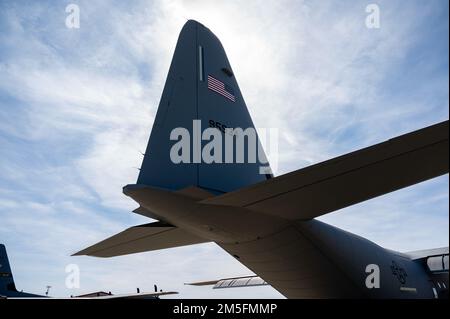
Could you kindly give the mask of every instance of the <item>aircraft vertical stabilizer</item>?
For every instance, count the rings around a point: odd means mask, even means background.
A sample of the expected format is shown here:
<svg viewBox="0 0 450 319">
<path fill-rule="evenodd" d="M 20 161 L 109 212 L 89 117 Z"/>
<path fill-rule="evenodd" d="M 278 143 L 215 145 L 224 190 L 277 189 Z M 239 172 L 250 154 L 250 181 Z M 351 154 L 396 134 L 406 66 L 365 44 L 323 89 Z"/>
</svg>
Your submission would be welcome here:
<svg viewBox="0 0 450 319">
<path fill-rule="evenodd" d="M 271 171 L 267 163 L 260 163 L 258 156 L 253 164 L 246 160 L 242 163 L 226 164 L 224 156 L 224 143 L 222 143 L 222 163 L 204 163 L 200 155 L 203 147 L 210 140 L 201 141 L 201 135 L 204 129 L 211 127 L 217 128 L 219 133 L 224 136 L 226 128 L 254 129 L 253 124 L 235 77 L 221 43 L 211 31 L 196 21 L 189 20 L 182 29 L 178 40 L 144 158 L 137 184 L 152 186 L 173 190 L 194 186 L 222 193 L 238 189 L 267 179 L 270 175 L 260 171 L 260 167 L 265 167 L 267 171 Z M 189 163 L 183 162 L 183 165 L 173 163 L 170 156 L 172 146 L 179 140 L 170 140 L 171 133 L 176 127 L 189 131 L 191 145 L 190 146 Z M 246 159 L 248 155 L 246 147 L 243 152 Z M 257 136 L 255 144 L 259 142 Z M 265 155 L 260 156 L 265 159 Z"/>
</svg>

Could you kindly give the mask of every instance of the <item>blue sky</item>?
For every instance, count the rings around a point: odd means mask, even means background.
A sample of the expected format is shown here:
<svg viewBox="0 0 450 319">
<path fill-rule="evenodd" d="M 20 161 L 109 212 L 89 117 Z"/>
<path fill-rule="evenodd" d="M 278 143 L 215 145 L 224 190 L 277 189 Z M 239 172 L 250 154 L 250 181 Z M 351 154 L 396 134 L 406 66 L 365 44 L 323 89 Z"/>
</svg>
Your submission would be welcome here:
<svg viewBox="0 0 450 319">
<path fill-rule="evenodd" d="M 44 292 L 46 284 L 52 286 L 51 295 L 64 296 L 98 290 L 129 293 L 137 287 L 150 291 L 156 282 L 161 288 L 180 291 L 183 297 L 201 298 L 222 297 L 282 297 L 270 287 L 216 291 L 203 287 L 185 287 L 183 282 L 249 274 L 248 270 L 214 244 L 207 244 L 107 259 L 69 256 L 74 252 L 126 228 L 150 221 L 131 212 L 137 205 L 121 193 L 122 186 L 135 182 L 155 114 L 178 34 L 187 19 L 193 18 L 207 25 L 222 41 L 256 126 L 280 128 L 278 175 L 448 119 L 449 101 L 449 58 L 448 1 L 287 1 L 214 1 L 73 1 L 81 10 L 80 30 L 65 27 L 67 1 L 2 1 L 0 5 L 0 242 L 7 245 L 18 288 L 37 293 Z M 449 245 L 449 178 L 445 176 L 326 215 L 320 219 L 370 239 L 384 247 L 405 251 Z M 65 287 L 65 266 L 73 262 L 81 268 L 81 288 L 74 291 Z M 374 2 L 380 6 L 380 29 L 367 29 L 365 6 Z"/>
</svg>

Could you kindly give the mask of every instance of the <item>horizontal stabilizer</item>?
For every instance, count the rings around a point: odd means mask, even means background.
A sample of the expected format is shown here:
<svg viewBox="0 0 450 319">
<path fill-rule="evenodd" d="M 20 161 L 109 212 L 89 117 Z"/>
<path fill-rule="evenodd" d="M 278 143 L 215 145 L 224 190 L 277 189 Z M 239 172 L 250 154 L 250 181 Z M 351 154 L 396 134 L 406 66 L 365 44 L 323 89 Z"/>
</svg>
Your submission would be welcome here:
<svg viewBox="0 0 450 319">
<path fill-rule="evenodd" d="M 308 167 L 235 191 L 226 194 L 201 201 L 201 203 L 207 204 L 242 207 L 292 220 L 307 220 L 420 182 L 448 173 L 449 169 L 449 122 L 445 121 L 429 127 L 403 135 L 379 144 L 366 148 Z"/>
<path fill-rule="evenodd" d="M 129 228 L 124 231 L 102 241 L 79 252 L 73 255 L 86 255 L 100 257 L 111 257 L 155 250 L 164 249 L 207 242 L 207 240 L 191 234 L 186 231 L 168 224 L 160 222 L 145 224 Z"/>
</svg>

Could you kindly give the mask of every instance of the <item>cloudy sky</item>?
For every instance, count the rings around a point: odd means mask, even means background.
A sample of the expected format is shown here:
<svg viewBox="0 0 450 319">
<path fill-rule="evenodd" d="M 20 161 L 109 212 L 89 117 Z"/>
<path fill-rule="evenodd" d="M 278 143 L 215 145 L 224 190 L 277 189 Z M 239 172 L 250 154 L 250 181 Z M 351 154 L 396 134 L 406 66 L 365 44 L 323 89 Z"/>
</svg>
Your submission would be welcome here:
<svg viewBox="0 0 450 319">
<path fill-rule="evenodd" d="M 447 0 L 415 1 L 244 1 L 72 1 L 80 7 L 80 29 L 68 29 L 65 24 L 67 1 L 0 1 L 0 242 L 7 246 L 17 286 L 25 291 L 43 294 L 46 285 L 51 285 L 51 295 L 62 296 L 104 290 L 118 293 L 131 292 L 138 286 L 143 291 L 152 290 L 155 282 L 163 289 L 180 291 L 180 297 L 202 298 L 223 297 L 283 297 L 271 287 L 217 290 L 206 287 L 186 287 L 184 282 L 250 274 L 247 269 L 214 244 L 205 244 L 114 258 L 69 257 L 75 252 L 130 226 L 151 221 L 131 212 L 137 205 L 122 193 L 122 186 L 135 182 L 152 125 L 178 34 L 187 19 L 196 19 L 211 29 L 222 41 L 256 126 L 280 128 L 278 175 L 448 119 L 449 105 L 449 9 Z M 402 251 L 449 246 L 449 179 L 447 175 L 325 216 L 320 219 L 374 241 L 381 246 Z M 80 289 L 67 289 L 65 267 L 73 262 L 81 268 L 81 285 Z M 368 29 L 365 25 L 366 5 L 377 3 L 380 9 L 380 29 Z"/>
</svg>

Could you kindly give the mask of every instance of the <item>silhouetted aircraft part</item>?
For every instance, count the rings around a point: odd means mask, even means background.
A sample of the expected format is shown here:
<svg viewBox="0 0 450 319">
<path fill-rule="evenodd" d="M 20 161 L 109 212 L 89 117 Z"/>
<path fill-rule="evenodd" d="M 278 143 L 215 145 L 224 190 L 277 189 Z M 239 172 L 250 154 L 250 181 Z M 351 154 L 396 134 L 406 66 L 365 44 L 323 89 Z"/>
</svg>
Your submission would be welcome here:
<svg viewBox="0 0 450 319">
<path fill-rule="evenodd" d="M 435 125 L 391 139 L 385 142 L 366 148 L 314 165 L 229 193 L 204 200 L 202 203 L 242 207 L 292 220 L 308 220 L 333 211 L 448 173 L 449 169 L 449 122 L 446 121 Z"/>
<path fill-rule="evenodd" d="M 266 161 L 260 159 L 238 163 L 205 163 L 198 155 L 205 142 L 193 139 L 189 163 L 173 162 L 170 156 L 173 143 L 169 138 L 173 129 L 183 127 L 190 137 L 197 134 L 195 124 L 218 129 L 221 134 L 227 134 L 227 128 L 255 129 L 222 44 L 212 32 L 200 23 L 189 19 L 180 33 L 137 182 L 124 187 L 122 192 L 140 205 L 134 212 L 161 221 L 133 227 L 77 253 L 103 257 L 121 255 L 213 241 L 257 275 L 255 278 L 229 278 L 205 283 L 227 287 L 248 286 L 252 283 L 268 284 L 288 298 L 436 298 L 448 295 L 448 251 L 431 251 L 413 255 L 385 249 L 366 239 L 319 221 L 313 218 L 449 173 L 448 120 L 330 160 L 274 178 Z M 249 158 L 250 148 L 244 148 L 244 158 Z"/>
<path fill-rule="evenodd" d="M 53 298 L 55 297 L 48 297 L 48 292 L 51 286 L 47 286 L 47 290 L 45 295 L 40 295 L 23 292 L 16 289 L 5 246 L 0 243 L 0 299 L 19 299 L 23 298 L 34 299 L 42 299 Z M 69 298 L 54 298 L 56 299 L 156 299 L 163 295 L 169 295 L 178 294 L 178 292 L 171 291 L 165 292 L 161 291 L 159 292 L 155 291 L 154 293 L 140 292 L 140 288 L 137 288 L 137 293 L 113 295 L 110 291 L 108 293 L 101 291 L 75 296 L 70 296 Z"/>
<path fill-rule="evenodd" d="M 94 245 L 87 248 L 73 255 L 73 256 L 82 255 L 87 255 L 101 257 L 109 257 L 154 250 L 196 244 L 208 241 L 195 235 L 191 234 L 184 230 L 161 222 L 146 224 L 132 227 L 122 232 Z"/>
</svg>

